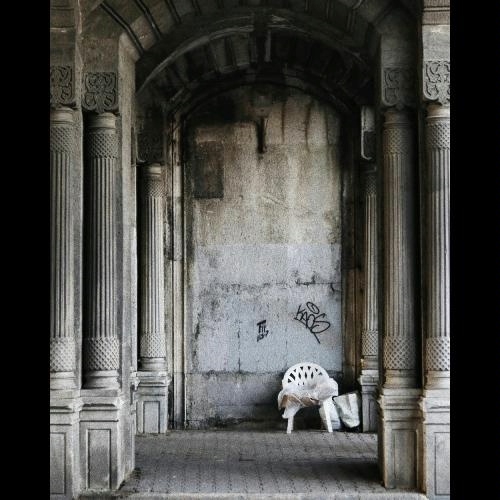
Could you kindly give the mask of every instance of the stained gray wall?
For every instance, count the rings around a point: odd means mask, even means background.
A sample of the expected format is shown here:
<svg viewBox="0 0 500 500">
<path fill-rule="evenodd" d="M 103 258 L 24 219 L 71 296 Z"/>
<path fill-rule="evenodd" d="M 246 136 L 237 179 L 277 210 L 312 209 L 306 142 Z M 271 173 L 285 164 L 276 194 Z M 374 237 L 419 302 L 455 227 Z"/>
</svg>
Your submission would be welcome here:
<svg viewBox="0 0 500 500">
<path fill-rule="evenodd" d="M 293 364 L 303 361 L 316 362 L 336 376 L 342 371 L 341 292 L 341 172 L 338 147 L 340 119 L 333 109 L 298 91 L 274 89 L 272 106 L 266 128 L 267 152 L 259 155 L 256 123 L 250 88 L 243 87 L 212 100 L 197 111 L 188 121 L 185 172 L 185 231 L 187 266 L 185 320 L 186 372 L 186 408 L 188 425 L 194 428 L 245 421 L 281 421 L 275 404 L 284 371 Z M 310 329 L 295 317 L 305 320 L 308 315 Z M 260 339 L 258 322 L 265 322 Z"/>
</svg>

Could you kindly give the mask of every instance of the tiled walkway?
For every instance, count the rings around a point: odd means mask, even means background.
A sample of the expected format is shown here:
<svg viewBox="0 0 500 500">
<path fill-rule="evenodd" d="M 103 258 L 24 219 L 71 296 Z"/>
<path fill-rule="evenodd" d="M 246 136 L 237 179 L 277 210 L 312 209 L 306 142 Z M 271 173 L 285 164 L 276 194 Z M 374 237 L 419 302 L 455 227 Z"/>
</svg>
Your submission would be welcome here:
<svg viewBox="0 0 500 500">
<path fill-rule="evenodd" d="M 165 436 L 136 437 L 136 471 L 111 498 L 158 499 L 168 498 L 191 499 L 208 498 L 219 499 L 306 499 L 310 500 L 335 499 L 425 499 L 425 495 L 408 492 L 389 491 L 381 487 L 378 474 L 376 434 L 315 431 L 296 431 L 289 435 L 280 431 L 259 432 L 221 430 L 217 431 L 171 431 Z"/>
</svg>

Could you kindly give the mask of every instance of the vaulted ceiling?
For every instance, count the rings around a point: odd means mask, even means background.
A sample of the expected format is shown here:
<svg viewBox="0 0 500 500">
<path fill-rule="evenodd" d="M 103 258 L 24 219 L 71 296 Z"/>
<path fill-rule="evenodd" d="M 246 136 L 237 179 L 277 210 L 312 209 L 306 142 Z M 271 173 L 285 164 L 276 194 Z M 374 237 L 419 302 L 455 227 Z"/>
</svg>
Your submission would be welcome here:
<svg viewBox="0 0 500 500">
<path fill-rule="evenodd" d="M 232 81 L 250 82 L 257 81 L 281 82 L 289 85 L 299 81 L 337 100 L 341 107 L 351 108 L 370 101 L 373 87 L 374 63 L 381 30 L 411 30 L 417 13 L 417 1 L 364 0 L 83 0 L 81 4 L 83 23 L 82 36 L 127 37 L 137 53 L 136 74 L 136 87 L 139 96 L 144 92 L 162 96 L 172 103 L 181 95 L 217 82 L 220 87 Z"/>
</svg>

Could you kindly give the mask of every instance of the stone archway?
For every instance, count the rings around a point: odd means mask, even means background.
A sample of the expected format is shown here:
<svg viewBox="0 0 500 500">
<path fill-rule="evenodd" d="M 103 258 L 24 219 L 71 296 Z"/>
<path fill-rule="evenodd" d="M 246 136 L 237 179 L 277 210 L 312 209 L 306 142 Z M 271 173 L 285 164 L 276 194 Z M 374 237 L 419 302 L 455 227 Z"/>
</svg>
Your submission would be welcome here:
<svg viewBox="0 0 500 500">
<path fill-rule="evenodd" d="M 357 176 L 347 181 L 359 190 L 351 205 L 365 198 L 351 241 L 365 241 L 365 252 L 351 253 L 344 302 L 357 305 L 345 313 L 344 339 L 348 339 L 344 377 L 353 388 L 359 374 L 373 415 L 375 383 L 378 388 L 380 463 L 385 487 L 417 487 L 436 495 L 446 495 L 446 485 L 435 483 L 435 470 L 444 471 L 449 431 L 449 351 L 447 245 L 440 236 L 446 233 L 449 132 L 449 75 L 447 9 L 425 8 L 421 27 L 420 12 L 413 2 L 355 2 L 339 0 L 320 2 L 236 5 L 231 2 L 88 1 L 69 19 L 63 1 L 53 5 L 51 105 L 51 158 L 54 241 L 53 320 L 51 328 L 51 401 L 55 494 L 67 496 L 83 490 L 114 490 L 134 465 L 134 437 L 137 427 L 144 432 L 166 429 L 166 397 L 170 378 L 182 378 L 184 371 L 166 361 L 183 359 L 182 346 L 168 344 L 169 329 L 182 328 L 171 310 L 159 307 L 166 284 L 157 279 L 162 264 L 175 276 L 182 274 L 178 236 L 167 244 L 165 254 L 158 238 L 147 241 L 137 236 L 146 226 L 165 235 L 181 214 L 181 192 L 163 192 L 165 164 L 177 176 L 181 115 L 208 99 L 213 84 L 228 89 L 242 83 L 267 83 L 294 86 L 332 103 L 348 117 L 356 134 L 351 161 Z M 137 219 L 137 171 L 146 172 L 139 184 L 150 203 Z M 374 341 L 377 329 L 384 334 L 379 346 L 379 381 L 375 380 L 377 357 Z M 172 209 L 164 225 L 160 199 L 170 196 Z M 361 183 L 362 162 L 378 168 Z M 417 133 L 426 137 L 425 153 L 418 151 Z M 359 123 L 360 115 L 366 116 L 366 106 L 373 108 L 373 119 Z M 418 101 L 432 102 L 426 120 Z M 423 91 L 416 89 L 415 68 L 422 75 Z M 363 151 L 375 133 L 374 155 Z M 420 306 L 419 282 L 424 283 L 424 306 Z M 62 268 L 68 277 L 64 283 L 57 277 Z M 161 107 L 148 108 L 148 102 L 162 101 Z M 372 312 L 377 301 L 379 325 Z M 440 312 L 424 316 L 425 310 Z M 417 233 L 419 219 L 424 229 Z"/>
</svg>

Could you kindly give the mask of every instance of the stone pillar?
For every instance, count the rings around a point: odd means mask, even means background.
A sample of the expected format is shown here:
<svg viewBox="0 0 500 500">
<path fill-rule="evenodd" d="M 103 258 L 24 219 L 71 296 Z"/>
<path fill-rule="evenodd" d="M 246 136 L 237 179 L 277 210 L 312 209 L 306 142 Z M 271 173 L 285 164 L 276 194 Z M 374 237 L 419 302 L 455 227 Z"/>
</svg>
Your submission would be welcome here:
<svg viewBox="0 0 500 500">
<path fill-rule="evenodd" d="M 361 386 L 362 404 L 362 426 L 363 432 L 376 432 L 378 419 L 375 394 L 378 383 L 378 275 L 377 248 L 377 208 L 376 185 L 376 172 L 373 167 L 365 172 L 364 192 L 365 208 L 364 231 L 364 261 L 365 283 L 363 310 L 362 345 L 361 374 L 359 380 Z"/>
<path fill-rule="evenodd" d="M 450 498 L 450 355 L 449 266 L 449 219 L 450 139 L 450 107 L 437 104 L 429 104 L 427 108 L 426 129 L 426 180 L 425 185 L 426 217 L 424 222 L 425 254 L 425 284 L 426 288 L 425 329 L 424 391 L 421 406 L 423 418 L 424 467 L 423 474 L 423 488 L 430 499 Z"/>
<path fill-rule="evenodd" d="M 419 453 L 418 425 L 419 421 L 418 400 L 421 391 L 417 387 L 417 334 L 416 327 L 417 299 L 415 291 L 416 281 L 416 252 L 417 248 L 415 211 L 416 193 L 416 165 L 413 122 L 408 110 L 393 108 L 386 110 L 383 134 L 383 229 L 384 307 L 383 364 L 384 378 L 379 399 L 380 410 L 379 423 L 380 428 L 379 439 L 384 485 L 388 488 L 416 488 Z"/>
<path fill-rule="evenodd" d="M 426 236 L 426 268 L 427 300 L 425 352 L 425 390 L 441 389 L 449 390 L 450 385 L 450 323 L 449 300 L 449 229 L 450 225 L 449 208 L 450 201 L 449 192 L 450 164 L 450 107 L 431 104 L 427 107 L 426 134 L 427 181 L 425 185 L 426 207 L 426 221 L 424 225 Z"/>
<path fill-rule="evenodd" d="M 389 109 L 386 113 L 383 135 L 384 183 L 384 284 L 385 290 L 384 325 L 385 329 L 383 350 L 385 377 L 384 386 L 395 388 L 415 388 L 417 383 L 416 363 L 417 359 L 416 350 L 415 300 L 416 234 L 415 204 L 416 198 L 416 165 L 414 149 L 414 131 L 408 112 Z"/>
<path fill-rule="evenodd" d="M 86 131 L 85 144 L 86 174 L 88 178 L 87 217 L 87 265 L 86 318 L 83 345 L 84 388 L 106 388 L 111 389 L 119 387 L 118 379 L 120 344 L 117 333 L 116 318 L 115 275 L 116 271 L 115 182 L 115 171 L 118 152 L 115 117 L 112 113 L 90 114 Z"/>
<path fill-rule="evenodd" d="M 141 208 L 140 225 L 140 296 L 139 361 L 140 365 L 137 410 L 137 433 L 165 433 L 167 429 L 168 412 L 167 408 L 168 386 L 169 381 L 166 369 L 165 309 L 164 284 L 164 212 L 165 196 L 161 168 L 157 162 L 142 167 L 140 197 Z"/>
<path fill-rule="evenodd" d="M 75 379 L 76 361 L 74 328 L 74 257 L 71 176 L 74 162 L 75 148 L 75 136 L 73 110 L 65 107 L 51 110 L 50 119 L 50 127 L 51 235 L 51 260 L 50 264 L 51 276 L 50 284 L 51 290 L 50 333 L 50 390 L 76 389 Z"/>
<path fill-rule="evenodd" d="M 75 111 L 67 106 L 74 105 L 73 66 L 51 66 L 51 102 L 53 106 L 50 113 L 50 175 L 51 233 L 50 289 L 51 295 L 50 334 L 50 495 L 52 499 L 73 499 L 79 490 L 79 456 L 78 452 L 79 430 L 78 420 L 81 407 L 79 396 L 79 382 L 76 377 L 77 373 L 77 366 L 74 304 L 75 276 L 74 261 L 75 257 L 73 205 L 72 178 L 75 173 L 76 144 Z"/>
<path fill-rule="evenodd" d="M 85 258 L 86 286 L 85 293 L 83 353 L 83 388 L 81 392 L 83 405 L 80 415 L 80 455 L 82 490 L 94 492 L 116 490 L 124 479 L 128 452 L 125 447 L 126 418 L 129 387 L 121 387 L 120 366 L 121 339 L 117 314 L 118 305 L 122 298 L 122 292 L 116 290 L 118 262 L 117 250 L 119 206 L 118 191 L 116 185 L 119 154 L 119 134 L 124 134 L 116 125 L 122 122 L 116 117 L 118 100 L 117 75 L 113 72 L 84 73 L 82 105 L 87 112 L 84 133 L 84 163 L 86 182 L 85 217 L 86 235 Z"/>
</svg>

